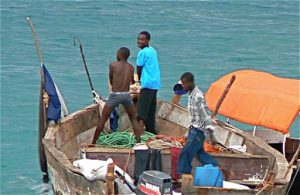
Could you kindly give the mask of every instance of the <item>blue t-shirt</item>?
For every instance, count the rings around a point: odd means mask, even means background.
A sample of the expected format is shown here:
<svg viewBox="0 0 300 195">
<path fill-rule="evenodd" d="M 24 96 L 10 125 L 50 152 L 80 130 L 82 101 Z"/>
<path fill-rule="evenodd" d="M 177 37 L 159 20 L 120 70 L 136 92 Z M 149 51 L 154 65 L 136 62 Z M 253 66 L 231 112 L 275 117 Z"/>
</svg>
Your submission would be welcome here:
<svg viewBox="0 0 300 195">
<path fill-rule="evenodd" d="M 158 59 L 156 51 L 153 47 L 149 46 L 144 48 L 138 52 L 136 64 L 138 64 L 136 65 L 144 68 L 142 68 L 141 79 L 141 88 L 158 89 L 160 89 L 161 85 L 160 76 L 160 69 L 158 61 Z"/>
</svg>

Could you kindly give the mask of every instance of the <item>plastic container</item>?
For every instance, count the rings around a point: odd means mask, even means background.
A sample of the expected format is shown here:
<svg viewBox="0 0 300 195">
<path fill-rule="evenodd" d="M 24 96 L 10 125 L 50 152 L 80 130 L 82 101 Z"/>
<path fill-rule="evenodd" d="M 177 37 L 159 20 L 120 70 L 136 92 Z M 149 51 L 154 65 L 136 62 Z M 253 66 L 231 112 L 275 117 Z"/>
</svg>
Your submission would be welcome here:
<svg viewBox="0 0 300 195">
<path fill-rule="evenodd" d="M 206 165 L 203 167 L 196 167 L 195 171 L 194 182 L 194 186 L 198 186 L 215 187 L 223 187 L 223 174 L 221 170 L 217 167 L 212 166 L 214 165 L 208 164 L 210 165 Z"/>
</svg>

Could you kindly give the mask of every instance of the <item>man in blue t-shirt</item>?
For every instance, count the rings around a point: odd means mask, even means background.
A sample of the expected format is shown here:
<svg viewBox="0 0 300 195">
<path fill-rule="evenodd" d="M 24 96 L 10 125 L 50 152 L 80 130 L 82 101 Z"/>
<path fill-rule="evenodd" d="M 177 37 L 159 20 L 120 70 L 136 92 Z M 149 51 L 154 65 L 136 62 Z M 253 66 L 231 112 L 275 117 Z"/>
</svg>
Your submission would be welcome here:
<svg viewBox="0 0 300 195">
<path fill-rule="evenodd" d="M 143 129 L 145 125 L 146 131 L 156 134 L 155 121 L 156 106 L 157 92 L 161 87 L 160 80 L 160 70 L 157 53 L 155 49 L 149 45 L 150 39 L 150 33 L 146 31 L 143 31 L 139 33 L 137 44 L 141 49 L 138 53 L 137 60 L 136 65 L 137 63 L 137 70 L 138 78 L 141 84 L 141 90 L 139 99 L 138 103 L 137 114 L 138 121 Z"/>
</svg>

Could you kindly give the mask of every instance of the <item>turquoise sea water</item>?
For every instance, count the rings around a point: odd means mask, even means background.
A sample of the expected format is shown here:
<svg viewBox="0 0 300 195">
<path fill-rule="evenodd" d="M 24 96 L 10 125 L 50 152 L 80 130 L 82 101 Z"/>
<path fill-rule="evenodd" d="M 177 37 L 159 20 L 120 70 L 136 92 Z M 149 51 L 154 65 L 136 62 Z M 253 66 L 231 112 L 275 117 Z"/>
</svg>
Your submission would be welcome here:
<svg viewBox="0 0 300 195">
<path fill-rule="evenodd" d="M 136 43 L 137 33 L 143 30 L 151 31 L 152 38 L 151 44 L 158 50 L 161 67 L 162 79 L 162 88 L 159 93 L 160 98 L 170 99 L 172 92 L 173 83 L 177 81 L 181 73 L 185 71 L 191 71 L 195 73 L 197 82 L 205 92 L 209 84 L 225 74 L 238 69 L 254 69 L 266 71 L 284 77 L 299 78 L 299 4 L 298 0 L 280 1 L 247 1 L 243 0 L 221 1 L 90 1 L 73 0 L 67 1 L 1 0 L 1 194 L 52 194 L 50 186 L 42 183 L 38 162 L 37 149 L 38 101 L 39 93 L 39 71 L 40 67 L 30 29 L 25 18 L 31 16 L 37 30 L 44 61 L 65 98 L 69 110 L 74 111 L 92 103 L 90 90 L 78 48 L 73 46 L 73 37 L 78 35 L 83 43 L 87 61 L 94 86 L 100 94 L 107 97 L 108 64 L 115 59 L 115 53 L 118 47 L 125 46 L 130 47 L 132 54 L 129 61 L 134 64 L 138 49 Z M 299 137 L 299 127 L 295 126 L 292 134 Z"/>
</svg>

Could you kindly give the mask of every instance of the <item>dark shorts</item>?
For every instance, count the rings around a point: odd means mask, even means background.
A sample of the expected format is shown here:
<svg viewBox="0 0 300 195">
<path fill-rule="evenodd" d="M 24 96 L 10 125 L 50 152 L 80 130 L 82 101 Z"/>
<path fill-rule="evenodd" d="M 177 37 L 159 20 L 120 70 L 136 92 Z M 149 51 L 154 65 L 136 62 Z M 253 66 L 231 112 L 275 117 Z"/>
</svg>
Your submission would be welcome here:
<svg viewBox="0 0 300 195">
<path fill-rule="evenodd" d="M 125 108 L 132 105 L 133 103 L 133 101 L 132 100 L 129 92 L 112 92 L 109 97 L 107 102 L 106 103 L 107 106 L 111 108 L 115 108 L 116 107 L 120 104 L 122 104 Z"/>
</svg>

